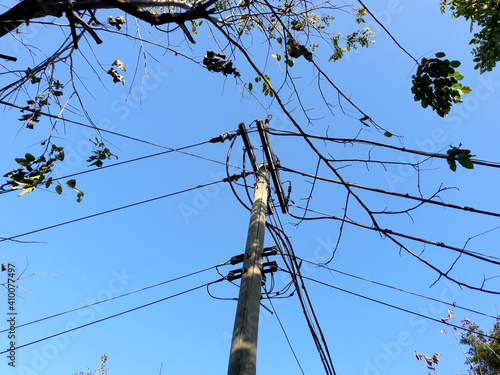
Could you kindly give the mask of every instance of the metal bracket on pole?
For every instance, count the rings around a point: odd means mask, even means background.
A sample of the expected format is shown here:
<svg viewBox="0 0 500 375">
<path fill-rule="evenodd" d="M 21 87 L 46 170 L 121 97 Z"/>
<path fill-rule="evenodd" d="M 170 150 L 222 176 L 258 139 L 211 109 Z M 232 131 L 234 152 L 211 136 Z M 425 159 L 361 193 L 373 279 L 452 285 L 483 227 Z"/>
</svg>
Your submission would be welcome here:
<svg viewBox="0 0 500 375">
<path fill-rule="evenodd" d="M 253 148 L 250 142 L 244 123 L 240 123 L 238 126 L 240 134 L 242 137 L 245 147 L 245 149 L 250 159 L 251 164 L 254 171 L 254 172 L 258 172 L 258 167 L 256 159 Z"/>
<path fill-rule="evenodd" d="M 278 270 L 278 265 L 276 261 L 272 261 L 268 262 L 264 262 L 262 266 L 262 274 L 264 274 L 272 272 L 277 272 Z M 232 281 L 241 278 L 244 272 L 244 268 L 238 268 L 240 269 L 236 269 L 229 272 L 226 277 L 228 281 Z"/>
<path fill-rule="evenodd" d="M 278 171 L 278 168 L 275 155 L 272 151 L 267 131 L 268 127 L 267 125 L 267 121 L 261 120 L 257 120 L 257 126 L 261 140 L 264 152 L 266 157 L 271 178 L 272 178 L 273 182 L 281 209 L 284 214 L 288 213 L 287 206 L 288 203 L 284 193 Z"/>
<path fill-rule="evenodd" d="M 263 249 L 262 256 L 263 257 L 274 256 L 278 254 L 278 251 L 276 246 L 270 246 L 272 247 L 267 247 Z M 234 265 L 243 262 L 245 254 L 239 254 L 235 256 L 233 256 L 230 260 L 230 264 Z"/>
<path fill-rule="evenodd" d="M 258 171 L 258 166 L 253 147 L 248 136 L 244 123 L 240 123 L 238 126 L 240 135 L 241 135 L 245 146 L 245 149 L 248 155 L 254 172 L 257 173 Z M 268 201 L 267 205 L 268 211 L 270 215 L 274 213 L 274 209 L 272 204 Z"/>
</svg>

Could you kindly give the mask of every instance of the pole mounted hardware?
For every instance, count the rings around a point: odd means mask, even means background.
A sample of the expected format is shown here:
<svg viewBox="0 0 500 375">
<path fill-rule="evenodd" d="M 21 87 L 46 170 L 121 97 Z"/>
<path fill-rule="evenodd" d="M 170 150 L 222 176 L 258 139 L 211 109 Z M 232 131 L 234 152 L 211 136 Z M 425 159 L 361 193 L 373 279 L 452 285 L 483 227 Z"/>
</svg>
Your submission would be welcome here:
<svg viewBox="0 0 500 375">
<path fill-rule="evenodd" d="M 272 272 L 277 272 L 278 270 L 278 265 L 276 261 L 269 261 L 271 262 L 267 262 L 263 263 L 262 267 L 263 267 L 261 272 L 264 274 Z M 236 269 L 229 272 L 228 273 L 226 277 L 228 281 L 231 281 L 236 280 L 241 278 L 244 273 L 244 269 L 242 268 L 238 268 L 240 269 Z"/>
<path fill-rule="evenodd" d="M 254 153 L 253 146 L 252 146 L 246 130 L 245 125 L 244 123 L 240 123 L 238 126 L 239 132 L 242 137 L 245 147 L 245 149 L 249 157 L 251 164 L 252 168 L 256 173 L 258 169 L 257 161 Z"/>
<path fill-rule="evenodd" d="M 241 135 L 245 146 L 245 150 L 247 153 L 249 157 L 252 167 L 253 170 L 256 174 L 258 171 L 258 166 L 253 147 L 248 136 L 244 123 L 240 123 L 238 126 L 238 131 L 240 135 Z M 274 209 L 272 204 L 269 202 L 267 203 L 268 213 L 270 215 L 274 213 Z"/>
<path fill-rule="evenodd" d="M 237 174 L 232 175 L 223 179 L 222 181 L 224 182 L 235 181 L 242 177 L 245 177 L 249 175 L 253 174 L 253 172 L 242 172 L 242 173 L 237 175 Z"/>
<path fill-rule="evenodd" d="M 209 142 L 212 143 L 216 143 L 220 142 L 222 143 L 226 140 L 231 140 L 236 137 L 239 133 L 240 132 L 227 132 L 223 134 L 222 134 L 217 137 L 212 138 Z"/>
<path fill-rule="evenodd" d="M 276 246 L 270 246 L 272 247 L 267 247 L 263 249 L 262 256 L 264 257 L 273 256 L 278 254 L 278 251 Z M 244 261 L 244 254 L 239 254 L 235 256 L 233 256 L 230 260 L 230 264 L 234 265 L 240 263 Z"/>
<path fill-rule="evenodd" d="M 285 197 L 278 171 L 278 166 L 277 159 L 272 150 L 269 139 L 267 131 L 268 131 L 268 120 L 257 120 L 257 126 L 258 130 L 261 140 L 263 148 L 264 153 L 266 157 L 270 174 L 276 191 L 282 212 L 282 213 L 286 214 L 288 211 L 287 207 L 288 201 Z"/>
</svg>

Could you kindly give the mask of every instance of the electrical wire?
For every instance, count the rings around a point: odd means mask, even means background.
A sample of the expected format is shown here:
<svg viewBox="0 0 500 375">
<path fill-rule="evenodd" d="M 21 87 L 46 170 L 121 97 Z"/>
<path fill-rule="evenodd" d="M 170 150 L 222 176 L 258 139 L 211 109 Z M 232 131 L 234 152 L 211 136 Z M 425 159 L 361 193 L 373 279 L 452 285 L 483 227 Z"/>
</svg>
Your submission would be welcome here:
<svg viewBox="0 0 500 375">
<path fill-rule="evenodd" d="M 218 280 L 200 285 L 178 293 L 154 301 L 128 310 L 123 311 L 119 313 L 108 316 L 104 318 L 100 319 L 66 330 L 34 341 L 24 344 L 17 346 L 14 350 L 29 346 L 33 344 L 47 340 L 51 338 L 55 337 L 98 323 L 107 320 L 138 310 L 167 300 L 202 288 L 206 287 L 207 285 L 217 283 L 224 280 L 226 278 L 220 278 Z M 4 351 L 0 352 L 2 354 L 9 352 L 11 349 Z"/>
<path fill-rule="evenodd" d="M 330 288 L 350 294 L 388 307 L 427 319 L 436 322 L 450 326 L 457 329 L 466 330 L 470 332 L 475 333 L 488 338 L 497 340 L 496 339 L 486 334 L 482 334 L 477 331 L 469 330 L 466 328 L 448 322 L 442 318 L 438 319 L 407 309 L 385 302 L 369 297 L 341 288 L 332 285 L 309 277 L 303 276 L 303 278 L 308 280 Z M 282 269 L 285 272 L 289 273 L 288 270 Z"/>
<path fill-rule="evenodd" d="M 68 119 L 55 115 L 48 113 L 36 110 L 28 107 L 24 107 L 11 103 L 0 100 L 0 104 L 27 111 L 58 120 L 88 128 L 101 132 L 110 134 L 139 142 L 158 147 L 170 149 L 171 148 L 152 142 L 115 132 L 105 129 L 90 125 L 80 122 Z"/>
<path fill-rule="evenodd" d="M 175 149 L 165 151 L 140 157 L 108 165 L 105 165 L 101 167 L 94 169 L 79 172 L 60 177 L 54 178 L 53 177 L 52 181 L 56 181 L 92 172 L 100 171 L 108 168 L 117 166 L 121 165 L 154 157 L 166 154 L 184 149 L 190 148 L 208 143 L 211 141 L 206 141 L 195 144 Z M 8 193 L 9 192 L 16 191 L 16 189 L 11 189 L 9 190 L 0 190 L 0 194 Z"/>
<path fill-rule="evenodd" d="M 87 170 L 60 177 L 54 178 L 53 177 L 52 181 L 56 181 L 80 175 L 88 173 L 93 172 L 99 171 L 104 169 L 117 166 L 158 156 L 174 152 L 182 152 L 181 150 L 195 147 L 209 143 L 215 143 L 212 138 L 211 140 L 198 143 L 174 149 L 170 149 L 166 151 L 161 152 L 140 157 L 108 165 L 103 166 L 96 169 Z M 185 154 L 203 159 L 227 166 L 229 166 L 245 171 L 244 166 L 243 168 L 203 157 L 195 154 L 185 153 Z M 0 194 L 8 193 L 16 190 L 17 189 L 3 190 L 0 189 Z"/>
<path fill-rule="evenodd" d="M 400 147 L 394 146 L 372 141 L 357 139 L 335 138 L 319 136 L 314 135 L 305 133 L 304 134 L 276 129 L 270 129 L 269 134 L 280 136 L 295 136 L 302 137 L 346 144 L 347 143 L 357 143 L 376 146 L 387 148 L 399 151 L 430 157 L 434 157 L 444 159 L 448 159 L 449 155 L 448 154 L 444 154 L 428 152 L 416 150 L 408 149 L 404 147 Z M 475 164 L 489 167 L 500 168 L 500 162 L 488 161 L 477 159 L 471 158 L 470 160 Z"/>
<path fill-rule="evenodd" d="M 198 158 L 219 164 L 224 165 L 226 163 L 215 160 L 203 157 L 198 155 L 185 152 L 180 149 L 173 149 L 153 142 L 147 141 L 134 137 L 115 132 L 79 122 L 63 118 L 59 116 L 53 115 L 49 113 L 38 111 L 30 108 L 17 105 L 0 100 L 0 104 L 9 106 L 23 110 L 26 110 L 35 113 L 67 122 L 77 125 L 93 129 L 94 130 L 110 134 L 131 140 L 166 149 L 173 152 L 179 152 L 179 153 Z M 235 168 L 242 169 L 241 167 L 235 166 L 231 166 Z M 206 143 L 204 142 L 199 144 Z"/>
<path fill-rule="evenodd" d="M 301 373 L 305 375 L 305 373 L 296 354 L 296 353 L 292 346 L 289 338 L 281 321 L 274 306 L 266 288 L 264 284 L 264 290 L 275 316 L 281 328 L 287 342 L 290 349 L 291 350 L 296 362 L 300 369 Z"/>
<path fill-rule="evenodd" d="M 289 258 L 290 262 L 283 256 L 284 261 L 288 268 L 292 278 L 298 298 L 303 310 L 304 315 L 314 342 L 318 351 L 321 360 L 326 373 L 335 375 L 335 370 L 328 346 L 307 291 L 307 289 L 302 277 L 299 265 L 297 263 L 291 242 L 282 229 L 279 229 L 268 222 L 267 227 L 273 235 L 278 248 L 282 254 L 288 254 L 294 256 Z M 276 215 L 271 215 L 270 220 L 274 219 Z"/>
<path fill-rule="evenodd" d="M 284 171 L 301 175 L 307 177 L 314 178 L 322 181 L 329 182 L 336 184 L 345 185 L 352 187 L 366 190 L 384 194 L 396 196 L 408 199 L 416 200 L 424 203 L 428 203 L 461 210 L 482 214 L 498 217 L 500 217 L 500 213 L 476 209 L 472 207 L 466 206 L 461 206 L 457 205 L 414 196 L 411 195 L 388 191 L 381 189 L 364 186 L 352 183 L 344 182 L 302 172 L 285 167 L 281 166 L 281 169 Z"/>
<path fill-rule="evenodd" d="M 147 203 L 161 199 L 173 196 L 191 191 L 213 185 L 218 184 L 222 182 L 226 182 L 224 178 L 223 180 L 213 182 L 182 190 L 172 193 L 167 194 L 153 198 L 130 204 L 116 208 L 104 211 L 90 215 L 57 224 L 42 228 L 20 234 L 6 238 L 0 238 L 0 242 L 6 241 L 32 234 L 51 229 L 76 222 L 84 220 L 113 212 L 132 207 Z"/>
<path fill-rule="evenodd" d="M 322 215 L 321 217 L 305 218 L 294 215 L 289 212 L 290 216 L 299 220 L 315 220 L 328 219 L 337 220 L 366 229 L 372 230 L 384 234 L 388 234 L 435 246 L 445 248 L 489 263 L 500 265 L 500 258 L 491 255 L 470 251 L 463 248 L 447 245 L 441 242 L 436 242 L 413 236 L 406 234 L 393 231 L 389 229 L 376 228 L 376 227 L 354 221 L 347 218 L 342 218 L 311 209 L 307 210 Z M 303 210 L 306 209 L 294 204 L 293 207 Z"/>
<path fill-rule="evenodd" d="M 79 310 L 120 298 L 140 292 L 163 285 L 176 281 L 198 274 L 202 273 L 227 264 L 230 262 L 227 262 L 218 264 L 218 265 L 207 268 L 197 271 L 178 277 L 165 281 L 148 286 L 137 290 L 99 301 L 76 308 L 55 314 L 29 322 L 15 326 L 16 329 L 36 323 L 38 323 L 47 320 L 73 312 Z M 10 328 L 8 329 L 0 330 L 0 333 L 7 332 Z"/>
<path fill-rule="evenodd" d="M 323 264 L 312 262 L 299 257 L 295 257 L 302 262 L 311 264 L 346 276 L 354 278 L 388 288 L 392 289 L 412 295 L 422 298 L 437 302 L 456 308 L 474 313 L 480 315 L 496 319 L 498 317 L 491 315 L 487 314 L 479 311 L 452 303 L 441 300 L 431 297 L 412 292 L 383 283 L 368 279 L 341 271 L 331 268 Z"/>
<path fill-rule="evenodd" d="M 234 138 L 231 143 L 230 145 L 227 153 L 225 167 L 226 165 L 226 172 L 228 178 L 229 176 L 229 166 L 230 166 L 229 162 L 232 151 L 232 149 L 236 140 L 236 138 Z M 234 195 L 240 203 L 241 204 L 249 211 L 251 211 L 251 208 L 246 205 L 241 199 L 238 195 L 233 185 L 231 180 L 229 180 L 229 185 Z M 245 170 L 244 168 L 243 166 L 243 170 Z M 244 157 L 245 153 L 243 156 Z"/>
</svg>

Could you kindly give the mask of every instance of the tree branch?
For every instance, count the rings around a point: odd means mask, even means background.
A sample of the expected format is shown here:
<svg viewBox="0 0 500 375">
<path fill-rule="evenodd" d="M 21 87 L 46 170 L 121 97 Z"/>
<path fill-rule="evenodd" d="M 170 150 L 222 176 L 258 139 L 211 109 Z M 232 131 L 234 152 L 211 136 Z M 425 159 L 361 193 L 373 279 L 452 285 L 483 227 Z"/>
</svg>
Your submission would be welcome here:
<svg viewBox="0 0 500 375">
<path fill-rule="evenodd" d="M 207 9 L 214 4 L 217 0 L 210 0 L 205 3 L 194 6 L 185 2 L 178 1 L 146 0 L 133 0 L 129 1 L 123 0 L 102 0 L 101 2 L 91 1 L 77 1 L 73 4 L 74 10 L 89 10 L 101 8 L 116 8 L 153 25 L 160 25 L 168 23 L 176 23 L 180 25 L 186 21 L 203 18 L 207 18 L 214 11 Z M 67 4 L 45 0 L 24 0 L 19 3 L 0 16 L 0 37 L 5 35 L 14 30 L 24 22 L 29 23 L 29 20 L 48 16 L 61 17 L 67 8 Z M 175 6 L 188 11 L 187 12 L 171 14 L 173 13 L 153 14 L 145 9 L 139 8 L 146 6 Z M 82 25 L 88 32 L 88 27 Z M 190 40 L 193 41 L 191 36 L 189 35 Z"/>
</svg>

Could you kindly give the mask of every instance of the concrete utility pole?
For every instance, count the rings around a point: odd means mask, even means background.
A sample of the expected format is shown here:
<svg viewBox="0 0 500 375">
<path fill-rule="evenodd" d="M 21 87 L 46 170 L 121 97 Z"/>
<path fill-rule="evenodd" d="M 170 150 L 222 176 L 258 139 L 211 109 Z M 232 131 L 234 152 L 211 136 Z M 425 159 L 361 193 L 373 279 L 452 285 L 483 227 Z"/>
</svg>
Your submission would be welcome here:
<svg viewBox="0 0 500 375">
<path fill-rule="evenodd" d="M 229 362 L 228 375 L 256 375 L 257 338 L 258 334 L 259 313 L 261 296 L 262 268 L 262 254 L 264 239 L 268 198 L 269 174 L 266 164 L 260 164 L 255 185 L 254 197 L 246 245 L 240 289 L 234 327 Z"/>
</svg>

